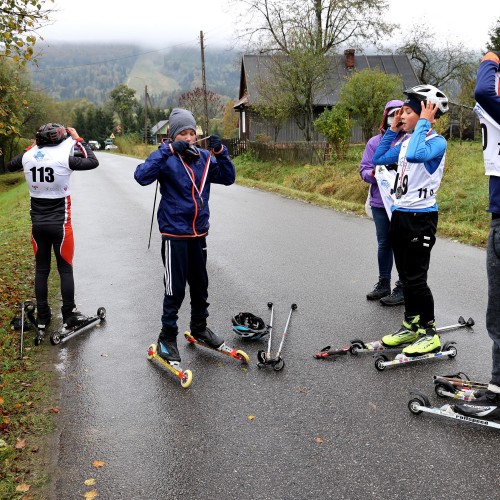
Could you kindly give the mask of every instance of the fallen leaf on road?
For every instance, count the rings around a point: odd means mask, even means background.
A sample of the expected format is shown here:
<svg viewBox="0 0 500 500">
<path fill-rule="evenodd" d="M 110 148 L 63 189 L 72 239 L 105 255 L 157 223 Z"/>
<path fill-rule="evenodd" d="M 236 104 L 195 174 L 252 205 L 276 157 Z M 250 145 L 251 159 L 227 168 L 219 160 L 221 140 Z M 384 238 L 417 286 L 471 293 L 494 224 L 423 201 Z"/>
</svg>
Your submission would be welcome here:
<svg viewBox="0 0 500 500">
<path fill-rule="evenodd" d="M 92 466 L 96 468 L 100 468 L 104 466 L 105 464 L 105 462 L 100 460 L 96 460 L 92 462 Z"/>
<path fill-rule="evenodd" d="M 314 441 L 317 443 L 321 443 L 319 444 L 323 443 L 323 439 L 319 437 L 315 437 L 317 438 L 314 438 Z"/>
<path fill-rule="evenodd" d="M 26 440 L 24 439 L 18 439 L 15 446 L 16 449 L 24 449 L 26 445 Z"/>
<path fill-rule="evenodd" d="M 252 421 L 257 417 L 253 415 L 249 415 L 247 418 L 248 418 L 248 420 Z"/>
<path fill-rule="evenodd" d="M 16 491 L 19 492 L 26 492 L 30 489 L 30 485 L 26 484 L 27 483 L 22 483 L 16 487 Z"/>
<path fill-rule="evenodd" d="M 31 449 L 31 450 L 33 453 L 37 453 L 39 450 L 39 446 L 33 446 Z"/>
<path fill-rule="evenodd" d="M 59 413 L 60 411 L 60 409 L 56 407 L 52 408 L 50 408 L 49 411 L 53 413 Z"/>
<path fill-rule="evenodd" d="M 96 480 L 93 478 L 92 478 L 85 480 L 84 483 L 86 486 L 91 486 L 96 484 Z"/>
<path fill-rule="evenodd" d="M 4 398 L 2 397 L 0 397 L 0 404 L 3 404 L 4 402 Z"/>
<path fill-rule="evenodd" d="M 85 493 L 83 496 L 86 499 L 93 499 L 97 497 L 98 495 L 97 489 L 96 491 L 95 489 Z"/>
</svg>

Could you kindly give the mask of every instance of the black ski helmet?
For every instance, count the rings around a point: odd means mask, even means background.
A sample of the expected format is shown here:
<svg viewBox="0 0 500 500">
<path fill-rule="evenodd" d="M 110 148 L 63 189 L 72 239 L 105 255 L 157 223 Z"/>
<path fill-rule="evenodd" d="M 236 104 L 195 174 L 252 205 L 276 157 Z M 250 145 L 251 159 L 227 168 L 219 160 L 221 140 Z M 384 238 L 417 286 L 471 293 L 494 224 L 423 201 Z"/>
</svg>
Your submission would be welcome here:
<svg viewBox="0 0 500 500">
<path fill-rule="evenodd" d="M 67 130 L 64 126 L 57 123 L 47 123 L 47 124 L 40 126 L 36 133 L 36 142 L 37 146 L 57 145 L 64 141 L 68 136 Z"/>
<path fill-rule="evenodd" d="M 232 317 L 233 331 L 242 337 L 248 339 L 254 339 L 256 340 L 261 338 L 269 332 L 263 320 L 249 312 L 242 312 Z"/>
</svg>

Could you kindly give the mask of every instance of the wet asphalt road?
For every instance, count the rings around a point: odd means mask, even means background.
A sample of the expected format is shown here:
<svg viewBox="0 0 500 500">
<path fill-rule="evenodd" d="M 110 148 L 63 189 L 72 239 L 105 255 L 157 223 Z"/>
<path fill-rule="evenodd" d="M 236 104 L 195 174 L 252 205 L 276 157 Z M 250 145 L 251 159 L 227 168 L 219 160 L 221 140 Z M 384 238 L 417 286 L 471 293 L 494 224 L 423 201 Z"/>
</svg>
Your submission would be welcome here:
<svg viewBox="0 0 500 500">
<path fill-rule="evenodd" d="M 58 458 L 53 495 L 56 499 L 77 499 L 94 488 L 102 499 L 228 499 L 391 498 L 500 498 L 500 432 L 426 415 L 414 416 L 406 409 L 411 388 L 423 389 L 435 403 L 444 404 L 433 392 L 432 375 L 463 371 L 478 381 L 489 381 L 490 342 L 485 330 L 486 282 L 485 251 L 439 239 L 433 251 L 429 281 L 434 293 L 438 326 L 456 323 L 460 315 L 477 321 L 473 332 L 464 329 L 442 335 L 444 340 L 457 341 L 457 358 L 396 367 L 377 372 L 370 355 L 322 361 L 312 358 L 324 345 L 345 346 L 353 337 L 371 341 L 400 326 L 403 308 L 385 308 L 364 298 L 377 279 L 375 230 L 372 221 L 239 186 L 212 186 L 212 228 L 208 239 L 211 315 L 208 322 L 231 344 L 247 352 L 252 363 L 247 367 L 229 357 L 178 340 L 184 367 L 194 371 L 193 385 L 185 391 L 171 373 L 146 359 L 147 346 L 158 338 L 163 290 L 159 237 L 155 220 L 151 248 L 147 248 L 155 185 L 142 188 L 132 179 L 137 160 L 100 152 L 98 170 L 72 175 L 77 303 L 82 312 L 93 315 L 99 306 L 107 307 L 107 322 L 57 348 L 62 391 L 58 421 Z M 232 333 L 230 317 L 245 310 L 269 320 L 268 301 L 275 303 L 274 332 L 275 350 L 292 303 L 297 303 L 282 356 L 287 364 L 281 372 L 256 367 L 257 351 L 265 348 L 267 341 L 247 343 Z M 189 324 L 189 301 L 181 309 L 179 327 L 182 332 Z M 96 470 L 92 461 L 101 459 L 106 465 Z M 88 478 L 96 479 L 96 486 L 83 485 Z"/>
</svg>

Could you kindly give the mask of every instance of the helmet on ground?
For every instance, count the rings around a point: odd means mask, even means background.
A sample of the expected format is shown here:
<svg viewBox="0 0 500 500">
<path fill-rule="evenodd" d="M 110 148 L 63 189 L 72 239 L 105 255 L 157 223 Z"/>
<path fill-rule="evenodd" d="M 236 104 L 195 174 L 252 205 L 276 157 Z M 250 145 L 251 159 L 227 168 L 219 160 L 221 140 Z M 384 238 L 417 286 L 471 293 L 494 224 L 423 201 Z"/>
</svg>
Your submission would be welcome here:
<svg viewBox="0 0 500 500">
<path fill-rule="evenodd" d="M 59 144 L 65 140 L 68 136 L 66 128 L 62 125 L 55 123 L 50 123 L 40 126 L 36 133 L 36 142 L 37 146 L 55 145 Z"/>
<path fill-rule="evenodd" d="M 249 312 L 242 312 L 232 317 L 233 330 L 239 335 L 247 339 L 254 339 L 256 340 L 261 338 L 269 332 L 263 320 Z"/>
<path fill-rule="evenodd" d="M 424 102 L 425 104 L 428 100 L 439 106 L 435 116 L 438 118 L 449 111 L 449 104 L 447 96 L 444 93 L 434 86 L 426 84 L 421 85 L 417 85 L 402 92 L 410 98 L 414 98 Z"/>
</svg>

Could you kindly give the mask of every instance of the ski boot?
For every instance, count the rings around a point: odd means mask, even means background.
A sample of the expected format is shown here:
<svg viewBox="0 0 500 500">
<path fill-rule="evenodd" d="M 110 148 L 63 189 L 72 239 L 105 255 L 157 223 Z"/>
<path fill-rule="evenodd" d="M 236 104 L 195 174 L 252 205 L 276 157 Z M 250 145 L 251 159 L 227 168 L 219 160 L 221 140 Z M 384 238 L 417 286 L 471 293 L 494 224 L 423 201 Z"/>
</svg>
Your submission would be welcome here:
<svg viewBox="0 0 500 500">
<path fill-rule="evenodd" d="M 46 307 L 46 310 L 41 312 L 31 301 L 26 301 L 24 305 L 27 317 L 32 324 L 35 328 L 37 332 L 33 342 L 37 346 L 43 342 L 46 330 L 51 321 L 52 316 L 52 312 L 50 307 Z M 35 310 L 37 314 L 35 319 Z"/>
<path fill-rule="evenodd" d="M 191 322 L 190 326 L 191 332 L 185 331 L 184 335 L 187 341 L 192 344 L 196 344 L 217 351 L 241 361 L 247 365 L 250 361 L 248 356 L 243 350 L 237 350 L 226 345 L 223 339 L 219 337 L 211 330 L 206 326 L 206 322 L 201 322 L 197 323 Z"/>
<path fill-rule="evenodd" d="M 181 358 L 177 346 L 177 332 L 169 332 L 162 328 L 157 344 L 151 344 L 148 349 L 147 359 L 150 360 L 155 359 L 166 368 L 178 377 L 179 377 L 182 388 L 187 388 L 191 385 L 193 376 L 191 370 L 182 370 L 180 367 Z"/>
<path fill-rule="evenodd" d="M 385 335 L 381 340 L 383 345 L 386 347 L 392 348 L 400 346 L 414 342 L 418 338 L 418 334 L 417 332 L 418 328 L 419 316 L 410 316 L 406 317 L 401 326 L 399 330 L 392 334 Z"/>
<path fill-rule="evenodd" d="M 52 333 L 50 337 L 50 340 L 53 345 L 56 345 L 67 340 L 88 327 L 98 322 L 103 321 L 106 317 L 106 309 L 103 307 L 99 307 L 95 316 L 86 316 L 74 309 L 70 314 L 63 316 L 63 326 L 61 331 Z"/>
<path fill-rule="evenodd" d="M 418 391 L 413 391 L 410 393 L 413 397 L 408 404 L 409 411 L 414 415 L 418 415 L 424 412 L 430 413 L 435 415 L 459 420 L 463 422 L 472 423 L 497 429 L 500 429 L 500 395 L 496 394 L 496 398 L 491 398 L 491 402 L 486 400 L 480 403 L 479 399 L 471 403 L 467 403 L 451 405 L 445 405 L 441 407 L 432 407 L 429 400 L 426 395 Z"/>
</svg>

